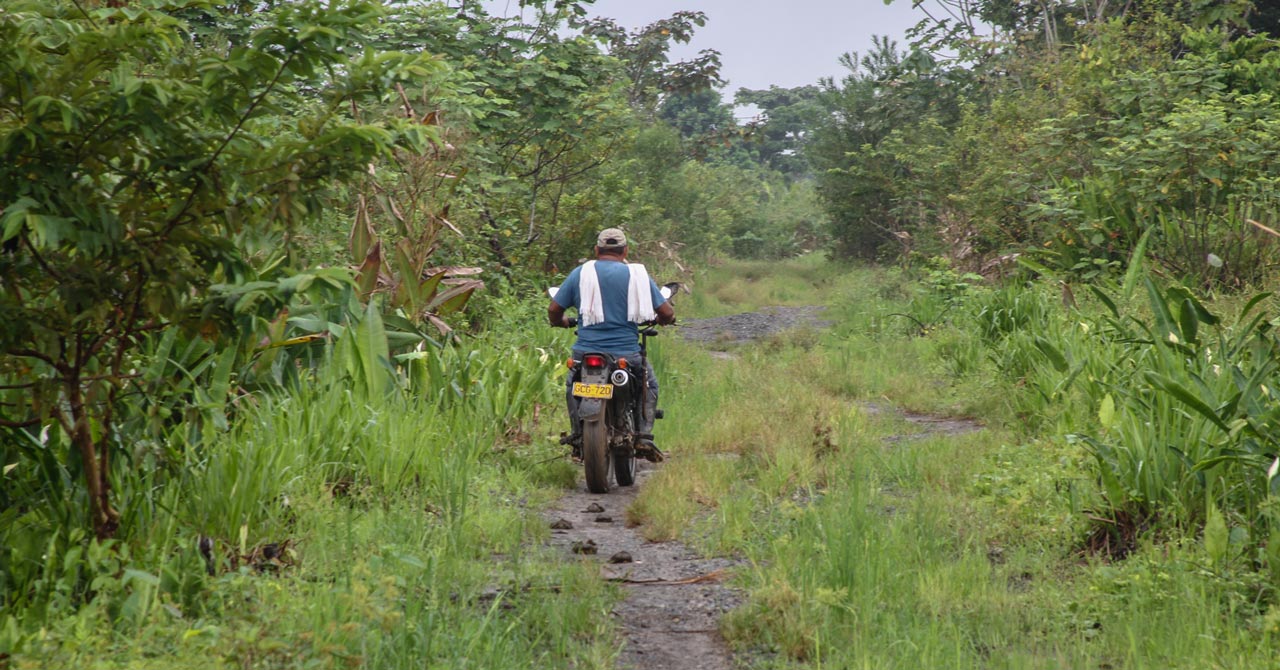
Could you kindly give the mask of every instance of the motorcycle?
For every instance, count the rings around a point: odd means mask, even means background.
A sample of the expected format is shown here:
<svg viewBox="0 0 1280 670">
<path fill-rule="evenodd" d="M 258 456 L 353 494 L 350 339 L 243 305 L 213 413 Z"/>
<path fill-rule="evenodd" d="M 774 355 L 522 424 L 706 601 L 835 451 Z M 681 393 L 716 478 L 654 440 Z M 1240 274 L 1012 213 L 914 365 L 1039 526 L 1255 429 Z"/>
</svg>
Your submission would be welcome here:
<svg viewBox="0 0 1280 670">
<path fill-rule="evenodd" d="M 639 325 L 639 360 L 598 352 L 587 352 L 570 360 L 569 365 L 572 382 L 571 394 L 579 400 L 573 419 L 577 428 L 576 434 L 561 439 L 561 443 L 573 445 L 575 456 L 581 456 L 588 490 L 593 493 L 607 493 L 614 481 L 619 486 L 631 486 L 635 483 L 637 457 L 641 456 L 656 462 L 662 459 L 661 453 L 640 440 L 652 441 L 654 436 L 637 432 L 648 398 L 647 340 L 659 334 L 653 322 Z M 678 286 L 670 284 L 660 288 L 663 297 L 668 299 Z M 655 408 L 654 419 L 662 419 L 663 411 Z M 553 299 L 557 288 L 547 289 Z M 577 319 L 570 319 L 571 325 L 577 326 Z"/>
</svg>

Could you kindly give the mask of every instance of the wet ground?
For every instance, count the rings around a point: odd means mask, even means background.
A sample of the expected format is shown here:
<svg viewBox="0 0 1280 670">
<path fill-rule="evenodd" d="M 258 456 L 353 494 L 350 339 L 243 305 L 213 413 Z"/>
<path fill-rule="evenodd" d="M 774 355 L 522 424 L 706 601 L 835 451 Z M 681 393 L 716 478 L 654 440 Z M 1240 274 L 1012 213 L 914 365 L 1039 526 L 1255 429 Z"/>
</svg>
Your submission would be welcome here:
<svg viewBox="0 0 1280 670">
<path fill-rule="evenodd" d="M 825 308 L 816 306 L 786 307 L 766 307 L 759 311 L 707 319 L 681 320 L 678 327 L 680 333 L 685 339 L 708 344 L 710 349 L 722 345 L 739 344 L 766 338 L 785 331 L 805 327 L 818 329 L 827 327 L 831 323 L 821 318 Z"/>
</svg>

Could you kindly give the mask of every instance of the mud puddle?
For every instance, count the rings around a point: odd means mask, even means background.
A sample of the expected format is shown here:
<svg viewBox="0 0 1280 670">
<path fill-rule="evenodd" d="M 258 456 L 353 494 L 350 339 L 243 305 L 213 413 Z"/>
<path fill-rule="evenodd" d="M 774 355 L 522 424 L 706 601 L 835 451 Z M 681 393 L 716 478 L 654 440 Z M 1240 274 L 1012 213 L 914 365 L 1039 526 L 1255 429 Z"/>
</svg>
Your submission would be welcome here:
<svg viewBox="0 0 1280 670">
<path fill-rule="evenodd" d="M 714 349 L 720 346 L 742 344 L 772 336 L 784 331 L 804 327 L 819 329 L 828 327 L 831 323 L 821 318 L 825 308 L 817 306 L 784 307 L 774 306 L 757 311 L 707 319 L 682 320 L 679 325 L 679 332 L 687 340 L 703 343 Z"/>
<path fill-rule="evenodd" d="M 919 430 L 910 434 L 892 435 L 883 439 L 886 443 L 891 444 L 907 440 L 922 439 L 939 436 L 956 436 L 981 430 L 985 427 L 977 420 L 960 417 L 948 417 L 917 413 L 902 410 L 886 403 L 868 401 L 857 404 L 869 416 L 888 416 L 900 418 Z"/>
</svg>

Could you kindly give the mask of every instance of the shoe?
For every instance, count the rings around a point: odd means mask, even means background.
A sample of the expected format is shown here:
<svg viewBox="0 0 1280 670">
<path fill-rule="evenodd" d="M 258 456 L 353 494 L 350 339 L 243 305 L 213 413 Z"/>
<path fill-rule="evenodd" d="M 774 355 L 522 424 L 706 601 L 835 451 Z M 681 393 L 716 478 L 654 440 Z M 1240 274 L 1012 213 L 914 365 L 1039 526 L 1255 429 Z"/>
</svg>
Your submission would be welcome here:
<svg viewBox="0 0 1280 670">
<path fill-rule="evenodd" d="M 576 464 L 582 461 L 582 442 L 580 433 L 568 434 L 562 433 L 559 442 L 562 445 L 568 445 L 572 447 L 572 458 Z"/>
<path fill-rule="evenodd" d="M 651 438 L 642 437 L 636 441 L 635 450 L 636 456 L 654 463 L 659 463 L 665 460 L 664 454 L 660 451 L 654 443 Z"/>
</svg>

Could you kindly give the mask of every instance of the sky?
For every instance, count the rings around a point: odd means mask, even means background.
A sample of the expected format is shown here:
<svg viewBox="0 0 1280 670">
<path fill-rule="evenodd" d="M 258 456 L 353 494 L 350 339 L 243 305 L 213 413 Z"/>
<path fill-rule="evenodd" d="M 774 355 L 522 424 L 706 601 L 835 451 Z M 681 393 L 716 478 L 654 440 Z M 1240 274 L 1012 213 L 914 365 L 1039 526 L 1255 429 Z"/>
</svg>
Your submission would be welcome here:
<svg viewBox="0 0 1280 670">
<path fill-rule="evenodd" d="M 610 17 L 631 31 L 682 10 L 705 12 L 708 23 L 696 31 L 690 45 L 676 45 L 671 54 L 673 60 L 691 56 L 706 48 L 721 52 L 722 77 L 729 81 L 722 91 L 729 100 L 738 88 L 764 89 L 774 85 L 786 88 L 816 83 L 822 77 L 842 77 L 847 71 L 837 62 L 841 54 L 852 51 L 864 53 L 871 49 L 873 35 L 888 35 L 905 48 L 904 32 L 924 16 L 911 8 L 911 0 L 895 0 L 887 7 L 882 0 L 598 0 L 588 9 L 591 16 Z M 510 14 L 518 11 L 517 0 L 491 0 L 488 4 L 501 14 L 505 6 Z"/>
</svg>

